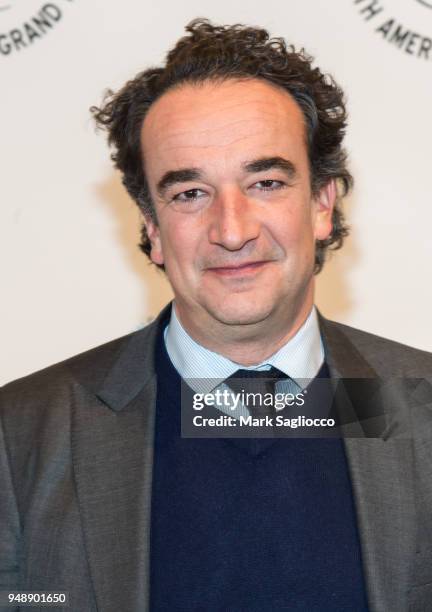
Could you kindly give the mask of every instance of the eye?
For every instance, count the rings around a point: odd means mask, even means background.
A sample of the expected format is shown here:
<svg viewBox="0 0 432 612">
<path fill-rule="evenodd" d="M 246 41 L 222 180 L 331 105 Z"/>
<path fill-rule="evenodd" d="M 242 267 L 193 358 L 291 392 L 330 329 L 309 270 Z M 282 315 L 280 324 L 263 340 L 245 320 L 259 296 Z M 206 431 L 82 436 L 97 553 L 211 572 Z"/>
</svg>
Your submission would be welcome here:
<svg viewBox="0 0 432 612">
<path fill-rule="evenodd" d="M 207 194 L 202 190 L 197 188 L 193 188 L 182 192 L 178 194 L 173 197 L 173 201 L 187 202 L 191 202 L 205 196 Z"/>
<path fill-rule="evenodd" d="M 256 182 L 252 187 L 256 187 L 262 191 L 273 191 L 284 188 L 285 187 L 285 183 L 281 181 L 277 180 L 270 179 L 267 179 Z"/>
</svg>

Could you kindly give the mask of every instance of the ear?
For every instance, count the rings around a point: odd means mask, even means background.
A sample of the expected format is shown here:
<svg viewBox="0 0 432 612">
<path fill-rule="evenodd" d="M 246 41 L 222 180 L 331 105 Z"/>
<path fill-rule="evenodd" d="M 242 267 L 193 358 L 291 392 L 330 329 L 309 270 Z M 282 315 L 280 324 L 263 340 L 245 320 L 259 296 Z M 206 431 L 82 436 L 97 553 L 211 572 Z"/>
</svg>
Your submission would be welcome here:
<svg viewBox="0 0 432 612">
<path fill-rule="evenodd" d="M 164 265 L 164 259 L 159 227 L 156 222 L 149 217 L 145 215 L 145 223 L 147 234 L 149 238 L 151 245 L 151 251 L 150 256 L 153 263 L 160 265 Z"/>
<path fill-rule="evenodd" d="M 336 180 L 331 179 L 319 192 L 313 201 L 315 206 L 315 212 L 314 231 L 316 240 L 324 240 L 329 237 L 333 229 L 332 216 L 337 196 Z"/>
</svg>

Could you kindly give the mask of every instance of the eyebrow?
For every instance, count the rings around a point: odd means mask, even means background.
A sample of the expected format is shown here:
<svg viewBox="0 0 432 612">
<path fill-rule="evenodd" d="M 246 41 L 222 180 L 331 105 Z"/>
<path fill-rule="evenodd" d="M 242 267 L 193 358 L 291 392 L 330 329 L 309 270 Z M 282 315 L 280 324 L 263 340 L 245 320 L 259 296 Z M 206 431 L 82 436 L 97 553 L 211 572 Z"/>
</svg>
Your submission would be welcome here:
<svg viewBox="0 0 432 612">
<path fill-rule="evenodd" d="M 285 172 L 290 179 L 294 179 L 297 175 L 297 170 L 295 166 L 291 161 L 279 156 L 272 157 L 267 157 L 261 158 L 247 162 L 243 165 L 244 170 L 250 173 L 255 173 L 275 169 L 279 169 Z"/>
<path fill-rule="evenodd" d="M 200 179 L 202 176 L 202 171 L 197 168 L 186 168 L 182 169 L 171 171 L 166 172 L 161 178 L 157 184 L 157 189 L 158 193 L 162 196 L 167 189 L 173 185 L 179 183 L 191 181 Z"/>
<path fill-rule="evenodd" d="M 297 170 L 295 166 L 291 161 L 279 156 L 260 158 L 247 162 L 242 165 L 243 170 L 250 174 L 275 169 L 281 169 L 290 179 L 294 179 L 297 175 Z M 203 173 L 201 169 L 192 167 L 177 170 L 167 171 L 157 183 L 157 191 L 160 196 L 163 196 L 167 189 L 175 184 L 202 179 Z"/>
</svg>

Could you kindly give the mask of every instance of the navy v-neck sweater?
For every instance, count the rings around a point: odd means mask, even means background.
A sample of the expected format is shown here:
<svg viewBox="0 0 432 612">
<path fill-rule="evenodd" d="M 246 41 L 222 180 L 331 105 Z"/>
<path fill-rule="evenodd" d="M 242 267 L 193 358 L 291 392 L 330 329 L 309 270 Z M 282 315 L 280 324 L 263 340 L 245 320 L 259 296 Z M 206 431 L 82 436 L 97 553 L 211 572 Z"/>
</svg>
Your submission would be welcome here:
<svg viewBox="0 0 432 612">
<path fill-rule="evenodd" d="M 281 439 L 256 441 L 253 452 L 248 451 L 250 440 L 180 438 L 180 379 L 167 354 L 161 329 L 156 350 L 158 382 L 152 500 L 150 578 L 150 612 L 263 612 L 284 610 L 297 611 L 365 612 L 367 607 L 354 505 L 343 443 L 340 439 Z"/>
</svg>

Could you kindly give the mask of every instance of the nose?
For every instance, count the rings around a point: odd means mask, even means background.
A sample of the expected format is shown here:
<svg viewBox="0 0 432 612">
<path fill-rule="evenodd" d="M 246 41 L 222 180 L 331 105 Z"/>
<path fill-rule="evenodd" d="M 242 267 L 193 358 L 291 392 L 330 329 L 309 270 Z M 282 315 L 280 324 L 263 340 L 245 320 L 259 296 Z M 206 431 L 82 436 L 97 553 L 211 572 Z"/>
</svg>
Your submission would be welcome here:
<svg viewBox="0 0 432 612">
<path fill-rule="evenodd" d="M 209 232 L 208 234 L 210 243 L 222 246 L 226 249 L 232 251 L 240 250 L 245 244 L 257 238 L 260 232 L 260 223 L 252 204 L 244 194 L 239 190 L 230 190 L 218 196 L 214 202 L 212 208 L 212 218 L 209 227 Z"/>
</svg>

